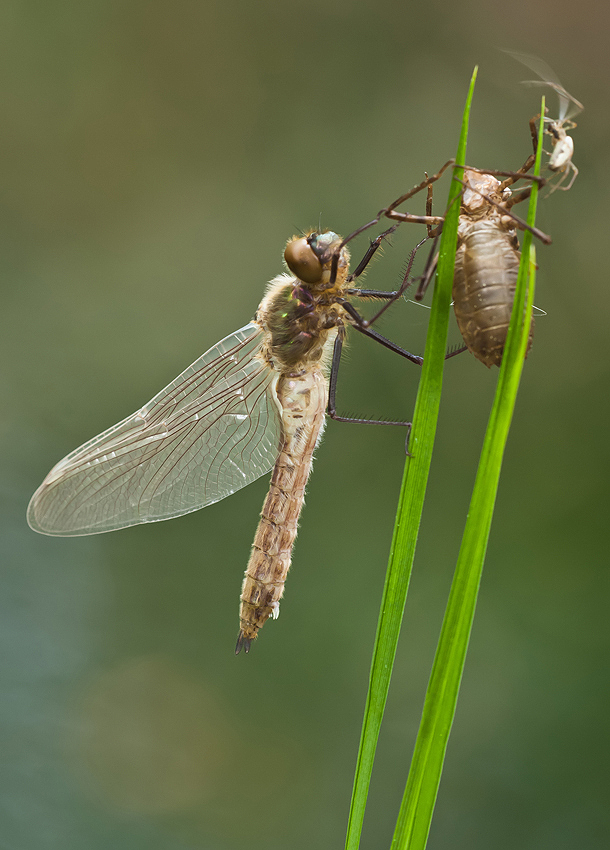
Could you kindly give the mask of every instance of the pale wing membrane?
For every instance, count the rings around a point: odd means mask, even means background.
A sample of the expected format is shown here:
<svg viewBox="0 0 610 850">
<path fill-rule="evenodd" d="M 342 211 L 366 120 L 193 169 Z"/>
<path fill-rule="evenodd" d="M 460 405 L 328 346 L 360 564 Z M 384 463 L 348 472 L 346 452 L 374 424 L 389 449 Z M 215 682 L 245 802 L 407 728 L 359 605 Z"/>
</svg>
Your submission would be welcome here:
<svg viewBox="0 0 610 850">
<path fill-rule="evenodd" d="M 262 331 L 252 322 L 212 347 L 140 410 L 72 452 L 53 468 L 31 500 L 27 517 L 32 529 L 49 535 L 72 536 L 105 532 L 141 523 L 162 520 L 188 513 L 220 500 L 270 471 L 276 460 L 280 437 L 280 423 L 273 371 L 254 355 L 261 349 Z"/>
</svg>

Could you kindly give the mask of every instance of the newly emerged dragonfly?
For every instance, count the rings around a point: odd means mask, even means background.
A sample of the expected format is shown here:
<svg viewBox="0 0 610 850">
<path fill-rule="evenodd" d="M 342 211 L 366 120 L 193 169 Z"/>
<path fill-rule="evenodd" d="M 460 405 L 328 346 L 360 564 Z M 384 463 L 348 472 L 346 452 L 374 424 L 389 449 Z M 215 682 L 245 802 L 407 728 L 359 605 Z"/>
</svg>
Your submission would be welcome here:
<svg viewBox="0 0 610 850">
<path fill-rule="evenodd" d="M 76 449 L 52 469 L 31 499 L 27 520 L 34 531 L 57 536 L 89 535 L 179 516 L 219 501 L 273 469 L 269 493 L 265 501 L 242 588 L 239 633 L 236 652 L 248 648 L 267 618 L 277 617 L 315 447 L 321 438 L 327 412 L 341 421 L 366 422 L 337 416 L 335 409 L 335 384 L 345 329 L 349 325 L 419 365 L 423 359 L 400 348 L 371 329 L 349 302 L 350 296 L 390 298 L 391 294 L 351 286 L 392 228 L 376 238 L 353 274 L 349 275 L 349 253 L 340 237 L 329 231 L 290 239 L 284 254 L 290 273 L 273 278 L 253 320 L 212 347 L 137 412 Z"/>
</svg>

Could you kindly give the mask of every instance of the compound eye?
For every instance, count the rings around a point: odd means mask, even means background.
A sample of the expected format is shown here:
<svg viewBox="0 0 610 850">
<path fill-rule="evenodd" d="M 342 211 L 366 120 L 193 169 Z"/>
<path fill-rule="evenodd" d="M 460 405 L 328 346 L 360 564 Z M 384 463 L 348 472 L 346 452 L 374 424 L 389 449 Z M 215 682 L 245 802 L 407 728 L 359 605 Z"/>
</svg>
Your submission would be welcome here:
<svg viewBox="0 0 610 850">
<path fill-rule="evenodd" d="M 306 283 L 315 283 L 321 279 L 323 271 L 322 266 L 318 258 L 309 244 L 306 237 L 292 239 L 288 244 L 284 253 L 284 258 L 291 272 L 300 280 Z"/>
</svg>

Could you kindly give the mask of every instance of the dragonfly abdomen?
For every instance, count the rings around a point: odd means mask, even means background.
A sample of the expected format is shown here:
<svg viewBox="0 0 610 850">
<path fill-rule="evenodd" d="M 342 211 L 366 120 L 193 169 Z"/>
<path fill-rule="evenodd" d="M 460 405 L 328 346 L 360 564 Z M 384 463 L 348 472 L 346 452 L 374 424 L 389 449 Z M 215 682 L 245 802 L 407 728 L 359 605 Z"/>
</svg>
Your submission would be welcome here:
<svg viewBox="0 0 610 850">
<path fill-rule="evenodd" d="M 240 611 L 240 629 L 236 652 L 244 648 L 247 652 L 258 631 L 269 617 L 277 618 L 285 581 L 290 565 L 293 545 L 296 537 L 299 517 L 303 505 L 306 484 L 310 473 L 314 450 L 322 434 L 328 397 L 327 380 L 323 371 L 317 368 L 296 374 L 282 375 L 278 381 L 276 392 L 282 413 L 282 442 L 274 469 L 268 494 L 262 510 L 242 588 Z"/>
</svg>

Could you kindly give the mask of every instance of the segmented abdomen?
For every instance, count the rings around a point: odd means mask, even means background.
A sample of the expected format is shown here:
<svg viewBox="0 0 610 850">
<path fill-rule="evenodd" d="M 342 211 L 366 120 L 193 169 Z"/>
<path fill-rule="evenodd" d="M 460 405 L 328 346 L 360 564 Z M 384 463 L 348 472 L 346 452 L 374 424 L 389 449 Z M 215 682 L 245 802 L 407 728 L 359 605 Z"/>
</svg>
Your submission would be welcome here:
<svg viewBox="0 0 610 850">
<path fill-rule="evenodd" d="M 291 561 L 291 555 L 304 498 L 305 488 L 310 472 L 314 450 L 323 430 L 328 396 L 328 382 L 322 370 L 316 369 L 297 375 L 284 375 L 279 378 L 276 391 L 282 412 L 283 436 L 269 491 L 262 510 L 242 588 L 240 612 L 240 630 L 236 652 L 243 647 L 246 651 L 269 615 L 275 618 L 279 615 L 279 601 L 283 595 L 284 585 Z"/>
<path fill-rule="evenodd" d="M 475 223 L 470 227 L 457 252 L 453 288 L 454 311 L 465 343 L 470 351 L 487 366 L 500 365 L 513 303 L 520 258 L 520 252 L 513 247 L 511 235 L 492 222 L 482 221 Z M 528 352 L 532 342 L 534 324 L 532 319 L 528 344 Z"/>
</svg>

